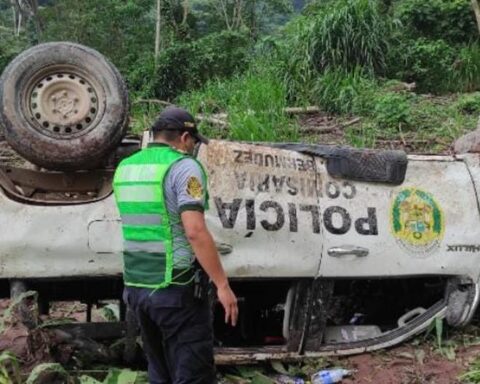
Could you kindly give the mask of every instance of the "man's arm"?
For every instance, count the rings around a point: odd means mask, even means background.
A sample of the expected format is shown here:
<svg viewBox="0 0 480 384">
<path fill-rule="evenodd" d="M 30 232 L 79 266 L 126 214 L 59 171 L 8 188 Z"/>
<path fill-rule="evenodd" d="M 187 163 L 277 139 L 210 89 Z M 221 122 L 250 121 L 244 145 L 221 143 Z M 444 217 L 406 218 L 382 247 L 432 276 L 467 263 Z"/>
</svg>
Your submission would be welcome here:
<svg viewBox="0 0 480 384">
<path fill-rule="evenodd" d="M 237 300 L 229 284 L 228 279 L 220 261 L 219 255 L 212 237 L 206 225 L 203 212 L 191 210 L 186 210 L 181 213 L 181 217 L 187 238 L 193 249 L 198 261 L 215 285 L 217 289 L 217 294 L 218 298 L 225 310 L 225 323 L 231 322 L 232 326 L 236 326 L 238 315 L 238 309 Z"/>
</svg>

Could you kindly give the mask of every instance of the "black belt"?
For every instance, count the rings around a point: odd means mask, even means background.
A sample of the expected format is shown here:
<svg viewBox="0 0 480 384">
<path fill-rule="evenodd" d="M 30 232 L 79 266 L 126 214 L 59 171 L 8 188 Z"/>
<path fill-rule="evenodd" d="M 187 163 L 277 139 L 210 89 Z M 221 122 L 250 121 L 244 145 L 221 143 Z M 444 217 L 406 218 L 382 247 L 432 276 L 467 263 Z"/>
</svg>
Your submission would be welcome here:
<svg viewBox="0 0 480 384">
<path fill-rule="evenodd" d="M 172 274 L 172 282 L 181 284 L 184 283 L 192 282 L 193 280 L 194 275 L 195 271 L 193 266 L 190 269 L 186 271 L 185 269 L 173 269 Z"/>
</svg>

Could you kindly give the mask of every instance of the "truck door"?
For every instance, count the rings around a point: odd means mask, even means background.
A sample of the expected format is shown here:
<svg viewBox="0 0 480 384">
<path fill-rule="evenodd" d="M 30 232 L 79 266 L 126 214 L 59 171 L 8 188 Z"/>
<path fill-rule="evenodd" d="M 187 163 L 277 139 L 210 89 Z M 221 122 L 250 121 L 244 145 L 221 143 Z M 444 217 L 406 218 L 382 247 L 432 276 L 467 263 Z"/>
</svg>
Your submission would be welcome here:
<svg viewBox="0 0 480 384">
<path fill-rule="evenodd" d="M 448 157 L 409 156 L 405 181 L 399 186 L 369 182 L 359 182 L 333 178 L 328 175 L 324 161 L 317 158 L 317 167 L 323 181 L 323 187 L 320 202 L 322 209 L 322 223 L 325 229 L 322 257 L 319 275 L 327 277 L 362 277 L 417 275 L 469 275 L 476 280 L 478 276 L 480 252 L 480 218 L 474 186 L 465 163 Z"/>
<path fill-rule="evenodd" d="M 255 145 L 212 140 L 208 146 L 202 146 L 198 157 L 206 167 L 209 178 L 210 208 L 206 215 L 208 227 L 212 232 L 222 258 L 222 262 L 231 277 L 277 278 L 282 277 L 314 277 L 318 272 L 321 254 L 322 234 L 317 186 L 317 177 L 314 158 L 296 152 Z"/>
</svg>

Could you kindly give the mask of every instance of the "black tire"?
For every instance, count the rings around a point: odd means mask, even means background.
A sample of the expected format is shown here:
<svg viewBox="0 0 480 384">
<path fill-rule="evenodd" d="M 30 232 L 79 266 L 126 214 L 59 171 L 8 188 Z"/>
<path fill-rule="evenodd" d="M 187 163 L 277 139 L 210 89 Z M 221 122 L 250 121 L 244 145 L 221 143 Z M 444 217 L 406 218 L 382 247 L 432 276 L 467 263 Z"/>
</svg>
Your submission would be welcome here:
<svg viewBox="0 0 480 384">
<path fill-rule="evenodd" d="M 126 131 L 128 122 L 128 93 L 124 82 L 119 72 L 105 57 L 96 51 L 78 44 L 66 42 L 57 42 L 38 45 L 23 52 L 8 65 L 0 78 L 0 125 L 3 126 L 6 140 L 19 154 L 35 164 L 50 169 L 67 170 L 95 168 L 105 156 L 119 144 Z"/>
</svg>

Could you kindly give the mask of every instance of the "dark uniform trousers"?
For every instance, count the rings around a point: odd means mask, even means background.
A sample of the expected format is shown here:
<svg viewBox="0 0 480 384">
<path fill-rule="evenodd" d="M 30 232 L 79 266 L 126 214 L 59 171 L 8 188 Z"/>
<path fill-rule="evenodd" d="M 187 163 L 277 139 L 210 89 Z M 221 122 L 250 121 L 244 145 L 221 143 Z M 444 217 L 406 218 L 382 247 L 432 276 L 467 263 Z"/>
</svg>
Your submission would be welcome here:
<svg viewBox="0 0 480 384">
<path fill-rule="evenodd" d="M 213 354 L 213 335 L 210 308 L 206 299 L 201 300 L 193 297 L 193 288 L 189 286 L 171 286 L 166 288 L 154 291 L 149 289 L 126 287 L 124 291 L 124 301 L 135 314 L 140 327 L 144 351 L 148 361 L 148 373 L 150 384 L 216 384 Z"/>
</svg>

